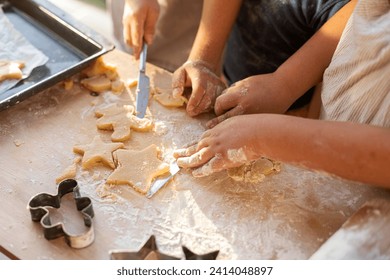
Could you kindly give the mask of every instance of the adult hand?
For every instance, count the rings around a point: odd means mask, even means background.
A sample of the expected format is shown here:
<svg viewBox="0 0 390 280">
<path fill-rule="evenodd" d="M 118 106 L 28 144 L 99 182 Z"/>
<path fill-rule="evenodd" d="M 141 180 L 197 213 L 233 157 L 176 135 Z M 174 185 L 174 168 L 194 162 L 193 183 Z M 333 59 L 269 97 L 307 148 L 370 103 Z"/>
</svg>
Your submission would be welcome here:
<svg viewBox="0 0 390 280">
<path fill-rule="evenodd" d="M 158 19 L 160 8 L 157 0 L 126 0 L 125 5 L 123 17 L 123 34 L 124 40 L 129 46 L 133 48 L 133 53 L 136 59 L 139 58 L 142 46 L 144 40 L 148 45 L 152 43 L 154 37 L 156 24 Z"/>
<path fill-rule="evenodd" d="M 223 92 L 216 100 L 214 107 L 214 110 L 217 117 L 209 121 L 206 125 L 210 128 L 227 119 L 237 115 L 263 113 L 285 113 L 294 100 L 288 93 L 288 89 L 285 87 L 285 83 L 273 73 L 249 77 L 234 84 Z"/>
<path fill-rule="evenodd" d="M 199 177 L 207 176 L 215 172 L 230 168 L 239 166 L 247 162 L 260 158 L 262 152 L 260 147 L 261 139 L 257 138 L 262 134 L 258 133 L 260 124 L 261 127 L 261 115 L 246 115 L 236 117 L 229 119 L 222 123 L 207 131 L 202 135 L 200 140 L 197 144 L 185 149 L 175 150 L 174 155 L 177 159 L 178 165 L 185 168 L 193 168 L 192 176 Z"/>
<path fill-rule="evenodd" d="M 202 61 L 188 61 L 174 72 L 172 82 L 173 94 L 174 98 L 183 95 L 186 88 L 192 88 L 191 95 L 188 102 L 186 110 L 190 116 L 195 116 L 205 112 L 210 111 L 214 108 L 214 104 L 216 99 L 226 87 L 223 81 L 219 78 L 208 64 Z"/>
</svg>

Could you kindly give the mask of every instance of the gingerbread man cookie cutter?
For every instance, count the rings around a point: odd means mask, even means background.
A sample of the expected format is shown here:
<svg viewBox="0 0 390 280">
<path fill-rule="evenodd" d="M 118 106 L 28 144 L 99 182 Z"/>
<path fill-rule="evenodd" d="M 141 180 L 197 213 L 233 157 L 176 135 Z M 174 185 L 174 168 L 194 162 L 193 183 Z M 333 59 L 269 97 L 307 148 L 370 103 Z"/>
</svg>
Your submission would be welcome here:
<svg viewBox="0 0 390 280">
<path fill-rule="evenodd" d="M 87 197 L 81 197 L 78 182 L 72 179 L 68 179 L 61 182 L 58 186 L 57 195 L 53 195 L 46 193 L 40 193 L 31 198 L 28 204 L 28 208 L 30 212 L 32 221 L 39 222 L 43 228 L 44 235 L 47 240 L 55 239 L 63 236 L 68 245 L 73 248 L 85 248 L 94 242 L 94 229 L 92 223 L 92 219 L 94 216 L 91 199 Z M 73 196 L 78 211 L 80 211 L 84 219 L 84 223 L 87 228 L 85 232 L 79 235 L 72 235 L 67 232 L 63 223 L 57 223 L 53 225 L 51 223 L 48 207 L 60 208 L 62 196 L 71 192 L 73 192 Z"/>
</svg>

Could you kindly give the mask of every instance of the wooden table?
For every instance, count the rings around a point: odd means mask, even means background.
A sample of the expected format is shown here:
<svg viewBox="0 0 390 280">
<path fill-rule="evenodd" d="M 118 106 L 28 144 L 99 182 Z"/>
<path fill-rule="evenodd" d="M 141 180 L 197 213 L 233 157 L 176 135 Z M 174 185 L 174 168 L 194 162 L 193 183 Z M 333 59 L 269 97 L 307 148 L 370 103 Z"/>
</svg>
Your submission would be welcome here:
<svg viewBox="0 0 390 280">
<path fill-rule="evenodd" d="M 380 197 L 389 202 L 390 194 L 383 190 L 337 179 L 326 175 L 283 164 L 281 172 L 257 184 L 246 184 L 233 181 L 223 172 L 204 178 L 194 178 L 184 170 L 179 173 L 171 184 L 149 199 L 137 193 L 131 187 L 105 188 L 104 183 L 111 170 L 101 167 L 88 171 L 78 168 L 77 178 L 82 194 L 92 199 L 94 211 L 95 242 L 85 249 L 74 249 L 67 246 L 62 237 L 51 242 L 45 239 L 39 224 L 31 221 L 29 211 L 25 209 L 30 198 L 40 192 L 56 194 L 55 179 L 71 164 L 76 156 L 72 151 L 73 145 L 89 143 L 95 134 L 108 141 L 111 132 L 97 130 L 94 109 L 112 102 L 134 104 L 134 88 L 118 97 L 108 92 L 95 97 L 76 87 L 71 91 L 65 91 L 58 85 L 0 113 L 0 250 L 11 258 L 30 259 L 109 259 L 109 249 L 126 249 L 137 251 L 152 234 L 156 237 L 158 247 L 163 253 L 184 259 L 181 246 L 185 246 L 196 253 L 201 254 L 220 249 L 218 259 L 307 259 L 367 200 Z M 183 109 L 166 109 L 152 100 L 150 106 L 156 125 L 154 132 L 144 133 L 134 132 L 130 140 L 125 142 L 126 148 L 140 149 L 154 143 L 161 147 L 165 159 L 169 158 L 173 150 L 197 139 L 205 129 L 205 123 L 209 117 L 189 118 Z M 136 78 L 138 66 L 132 57 L 119 51 L 113 51 L 105 56 L 106 61 L 116 64 L 123 80 Z M 169 87 L 171 74 L 149 64 L 147 71 L 155 85 L 164 88 Z M 66 225 L 77 231 L 78 216 L 70 213 L 71 206 L 65 206 L 63 211 L 54 211 L 53 216 L 65 220 Z M 64 197 L 64 205 L 73 201 Z"/>
<path fill-rule="evenodd" d="M 389 236 L 390 228 L 390 204 L 388 200 L 375 199 L 367 202 L 346 221 L 341 228 L 320 247 L 310 259 L 346 259 L 371 260 L 375 259 L 386 260 L 390 260 L 390 240 Z"/>
</svg>

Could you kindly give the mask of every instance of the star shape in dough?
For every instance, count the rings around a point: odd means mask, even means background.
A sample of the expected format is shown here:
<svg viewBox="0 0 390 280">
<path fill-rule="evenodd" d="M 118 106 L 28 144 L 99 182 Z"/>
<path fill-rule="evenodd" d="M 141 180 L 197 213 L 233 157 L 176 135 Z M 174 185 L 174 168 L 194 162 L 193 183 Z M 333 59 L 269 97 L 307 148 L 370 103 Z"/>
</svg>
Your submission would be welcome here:
<svg viewBox="0 0 390 280">
<path fill-rule="evenodd" d="M 119 150 L 114 153 L 114 158 L 117 163 L 117 167 L 107 179 L 107 184 L 117 184 L 115 185 L 125 184 L 129 185 L 142 194 L 146 194 L 149 189 L 154 178 L 160 175 L 167 173 L 169 170 L 169 166 L 161 161 L 158 157 L 159 155 L 159 150 L 156 145 L 153 144 L 142 150 Z"/>
<path fill-rule="evenodd" d="M 77 145 L 73 147 L 73 152 L 83 155 L 82 161 L 82 165 L 83 169 L 89 169 L 94 166 L 101 163 L 113 169 L 115 168 L 115 164 L 113 160 L 113 152 L 121 148 L 125 148 L 123 143 L 109 143 L 103 142 L 99 136 L 95 136 L 93 140 L 90 144 L 82 145 Z"/>
<path fill-rule="evenodd" d="M 125 105 L 119 106 L 115 104 L 108 107 L 101 109 L 96 110 L 94 114 L 98 117 L 97 124 L 97 128 L 104 130 L 114 130 L 111 138 L 113 142 L 119 142 L 128 140 L 130 137 L 131 129 L 142 132 L 149 131 L 153 128 L 153 123 L 151 119 L 145 118 L 139 118 L 134 115 L 135 110 L 133 106 L 129 105 Z"/>
<path fill-rule="evenodd" d="M 179 259 L 168 255 L 163 254 L 159 251 L 156 242 L 155 237 L 152 235 L 148 240 L 141 248 L 140 250 L 136 252 L 132 252 L 127 250 L 114 250 L 110 252 L 110 258 L 113 260 L 177 260 Z"/>
</svg>

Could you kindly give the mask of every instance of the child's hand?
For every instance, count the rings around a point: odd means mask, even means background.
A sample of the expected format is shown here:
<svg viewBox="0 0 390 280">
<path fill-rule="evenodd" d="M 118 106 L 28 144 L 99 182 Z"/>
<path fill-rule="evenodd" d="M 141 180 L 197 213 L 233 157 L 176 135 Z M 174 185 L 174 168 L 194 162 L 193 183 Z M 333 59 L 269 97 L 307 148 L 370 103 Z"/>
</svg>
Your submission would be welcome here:
<svg viewBox="0 0 390 280">
<path fill-rule="evenodd" d="M 143 43 L 143 41 L 150 45 L 152 42 L 154 37 L 156 24 L 159 16 L 160 7 L 157 0 L 126 0 L 126 2 L 123 17 L 123 32 L 124 40 L 129 46 L 133 48 L 133 53 L 136 59 L 139 58 Z"/>
<path fill-rule="evenodd" d="M 206 125 L 210 128 L 227 119 L 238 115 L 262 113 L 285 113 L 294 100 L 288 96 L 288 90 L 282 80 L 272 73 L 273 74 L 266 74 L 249 77 L 234 84 L 223 92 L 216 100 L 214 107 L 214 110 L 217 117 L 209 121 Z"/>
<path fill-rule="evenodd" d="M 207 63 L 200 61 L 188 61 L 175 71 L 172 81 L 173 95 L 176 98 L 184 94 L 184 88 L 193 88 L 186 108 L 187 112 L 190 116 L 195 116 L 205 112 L 211 111 L 214 107 L 215 100 L 222 92 L 227 87 L 218 76 L 212 71 L 211 67 L 207 65 Z"/>
<path fill-rule="evenodd" d="M 180 149 L 175 151 L 174 155 L 177 159 L 178 165 L 185 168 L 194 168 L 192 174 L 196 177 L 200 177 L 207 176 L 215 172 L 230 168 L 239 166 L 245 163 L 260 158 L 261 149 L 255 146 L 260 142 L 255 131 L 257 130 L 259 115 L 246 116 L 240 116 L 232 118 L 224 122 L 205 132 L 197 144 L 185 149 Z"/>
</svg>

